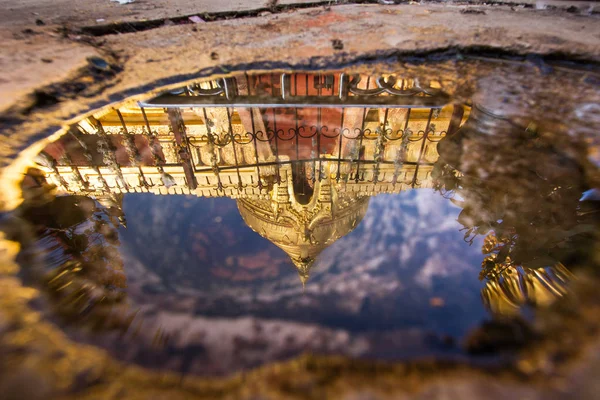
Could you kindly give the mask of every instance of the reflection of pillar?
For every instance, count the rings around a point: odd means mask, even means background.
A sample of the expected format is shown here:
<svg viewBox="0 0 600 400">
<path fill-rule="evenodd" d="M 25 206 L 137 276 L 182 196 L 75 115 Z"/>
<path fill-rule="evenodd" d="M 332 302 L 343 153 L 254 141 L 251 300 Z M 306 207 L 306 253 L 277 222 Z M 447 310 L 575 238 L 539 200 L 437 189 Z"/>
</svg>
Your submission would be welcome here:
<svg viewBox="0 0 600 400">
<path fill-rule="evenodd" d="M 448 127 L 447 134 L 448 136 L 453 134 L 457 131 L 460 126 L 464 113 L 464 107 L 461 105 L 454 105 L 453 107 L 453 111 L 450 122 Z"/>
<path fill-rule="evenodd" d="M 192 189 L 196 189 L 198 184 L 195 176 L 190 153 L 188 147 L 184 123 L 179 109 L 170 108 L 168 111 L 169 119 L 176 142 L 179 148 L 178 153 L 182 163 L 188 186 Z"/>
<path fill-rule="evenodd" d="M 97 142 L 97 151 L 102 157 L 103 163 L 110 168 L 113 173 L 119 178 L 115 181 L 124 189 L 128 189 L 128 185 L 122 173 L 120 164 L 117 159 L 117 148 L 111 139 L 106 133 L 100 120 L 90 117 L 90 119 L 95 125 L 97 129 L 97 134 L 99 138 Z M 127 157 L 127 162 L 129 162 L 129 157 Z"/>
<path fill-rule="evenodd" d="M 379 109 L 378 111 L 380 124 L 383 130 L 387 129 L 391 129 L 392 133 L 393 134 L 399 130 L 404 130 L 406 126 L 407 118 L 410 109 L 406 108 L 387 108 L 385 109 Z"/>
<path fill-rule="evenodd" d="M 250 132 L 254 134 L 254 147 L 250 153 L 248 152 L 249 146 L 244 146 L 244 155 L 247 163 L 257 162 L 265 162 L 273 157 L 273 153 L 268 141 L 268 137 L 262 115 L 258 108 L 238 108 L 237 111 L 243 127 L 246 132 Z"/>
<path fill-rule="evenodd" d="M 370 109 L 366 107 L 362 108 L 351 108 L 342 109 L 342 114 L 341 133 L 338 139 L 336 154 L 341 158 L 348 158 L 354 160 L 360 159 L 360 155 L 362 144 L 366 121 L 366 117 Z M 373 89 L 378 88 L 375 79 L 371 79 L 367 76 L 361 76 L 361 82 L 365 82 L 363 90 Z"/>
<path fill-rule="evenodd" d="M 340 158 L 349 158 L 353 160 L 358 159 L 360 150 L 359 138 L 364 128 L 365 120 L 368 109 L 366 108 L 349 108 L 343 109 L 342 135 L 337 139 L 342 143 L 341 145 Z"/>
<path fill-rule="evenodd" d="M 346 131 L 346 137 L 340 136 L 339 140 L 344 142 L 338 154 L 341 158 L 350 158 L 354 160 L 359 159 L 360 145 L 363 139 L 361 134 L 365 126 L 365 119 L 369 109 L 365 107 L 366 108 L 349 108 L 342 110 L 344 111 L 342 127 L 342 133 Z M 373 89 L 377 87 L 375 81 L 367 77 L 367 80 L 363 75 L 361 81 L 365 82 L 365 89 Z M 359 137 L 361 138 L 357 141 Z"/>
<path fill-rule="evenodd" d="M 254 138 L 253 157 L 248 157 L 247 151 L 244 154 L 247 162 L 251 163 L 253 158 L 255 163 L 264 162 L 271 159 L 273 155 L 268 139 L 264 120 L 259 108 L 254 107 L 248 108 L 240 107 L 236 109 L 243 127 L 246 132 L 250 132 L 257 136 Z M 241 96 L 248 96 L 249 92 L 247 80 L 244 75 L 236 78 L 238 85 L 238 91 Z M 246 151 L 248 146 L 244 146 Z"/>
<path fill-rule="evenodd" d="M 412 132 L 408 128 L 408 122 L 410 115 L 411 109 L 403 108 L 388 108 L 379 110 L 379 120 L 382 133 L 389 137 L 396 137 L 398 132 L 402 135 L 402 139 L 387 142 L 385 145 L 383 158 L 387 160 L 393 160 L 397 170 L 401 165 L 407 158 L 408 140 Z M 397 171 L 393 174 L 397 177 Z"/>
<path fill-rule="evenodd" d="M 270 147 L 262 116 L 259 110 L 255 108 L 242 108 L 213 107 L 209 108 L 196 109 L 195 112 L 204 119 L 211 140 L 200 146 L 201 159 L 205 164 L 214 165 L 214 160 L 218 163 L 222 162 L 231 166 L 240 166 L 273 161 L 273 154 Z M 236 116 L 239 116 L 241 124 L 237 122 L 233 122 Z M 252 136 L 258 132 L 258 136 Z"/>
<path fill-rule="evenodd" d="M 205 123 L 210 126 L 209 131 L 214 135 L 213 139 L 217 146 L 219 153 L 219 157 L 225 164 L 234 166 L 244 164 L 243 150 L 241 145 L 235 142 L 235 136 L 242 137 L 245 133 L 240 125 L 235 125 L 231 123 L 232 115 L 232 109 L 225 107 L 210 107 L 212 108 L 203 109 L 203 113 L 206 113 L 207 120 Z"/>
</svg>

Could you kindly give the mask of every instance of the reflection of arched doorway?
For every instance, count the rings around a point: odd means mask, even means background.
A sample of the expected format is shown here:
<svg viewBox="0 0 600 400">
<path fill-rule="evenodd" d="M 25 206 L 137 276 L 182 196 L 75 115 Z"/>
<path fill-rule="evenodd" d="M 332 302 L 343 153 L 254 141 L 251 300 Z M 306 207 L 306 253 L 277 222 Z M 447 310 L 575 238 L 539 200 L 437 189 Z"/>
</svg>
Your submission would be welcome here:
<svg viewBox="0 0 600 400">
<path fill-rule="evenodd" d="M 314 186 L 311 181 L 308 177 L 307 164 L 304 162 L 292 162 L 292 172 L 293 190 L 294 196 L 297 202 L 303 205 L 309 204 L 314 192 Z"/>
</svg>

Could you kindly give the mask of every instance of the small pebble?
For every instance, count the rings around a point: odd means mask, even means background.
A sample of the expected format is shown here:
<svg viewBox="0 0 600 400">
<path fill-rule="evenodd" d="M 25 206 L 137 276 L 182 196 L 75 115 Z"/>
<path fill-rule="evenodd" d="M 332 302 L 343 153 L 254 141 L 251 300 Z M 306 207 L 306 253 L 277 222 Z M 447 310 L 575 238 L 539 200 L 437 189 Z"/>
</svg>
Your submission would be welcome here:
<svg viewBox="0 0 600 400">
<path fill-rule="evenodd" d="M 332 41 L 332 45 L 333 49 L 337 50 L 341 50 L 344 48 L 343 43 L 341 40 L 337 39 L 333 39 Z"/>
<path fill-rule="evenodd" d="M 188 18 L 191 22 L 198 23 L 204 23 L 205 21 L 201 18 L 198 16 L 192 16 Z"/>
<path fill-rule="evenodd" d="M 90 57 L 87 59 L 90 64 L 94 67 L 101 70 L 106 70 L 110 69 L 110 65 L 107 61 L 100 57 Z"/>
</svg>

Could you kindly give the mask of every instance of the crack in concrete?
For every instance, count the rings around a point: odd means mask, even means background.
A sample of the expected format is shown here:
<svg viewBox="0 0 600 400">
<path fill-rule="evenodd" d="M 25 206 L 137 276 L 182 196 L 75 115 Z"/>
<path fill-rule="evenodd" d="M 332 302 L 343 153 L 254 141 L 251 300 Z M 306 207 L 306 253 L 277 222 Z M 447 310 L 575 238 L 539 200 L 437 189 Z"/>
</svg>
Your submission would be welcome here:
<svg viewBox="0 0 600 400">
<path fill-rule="evenodd" d="M 382 4 L 391 5 L 412 4 L 413 0 L 392 0 L 393 4 L 384 3 L 383 0 L 316 0 L 311 2 L 286 4 L 278 4 L 278 0 L 270 0 L 266 7 L 262 7 L 250 10 L 240 11 L 208 12 L 200 12 L 183 16 L 142 21 L 137 21 L 123 22 L 91 26 L 84 26 L 77 29 L 78 33 L 97 37 L 106 35 L 132 33 L 160 28 L 166 24 L 183 25 L 194 24 L 190 17 L 199 16 L 207 23 L 218 21 L 235 19 L 252 18 L 263 16 L 265 13 L 278 14 L 296 10 L 323 7 L 327 9 L 336 6 L 355 4 Z M 474 6 L 485 4 L 478 1 L 470 0 L 455 1 L 452 5 L 467 5 Z M 525 8 L 535 8 L 530 4 L 526 4 L 516 1 L 513 3 L 503 3 L 497 5 L 512 6 L 518 5 Z M 421 4 L 437 4 L 444 3 L 444 0 L 431 0 L 427 1 L 419 2 Z"/>
<path fill-rule="evenodd" d="M 202 12 L 175 17 L 155 19 L 140 21 L 131 21 L 80 27 L 74 30 L 78 33 L 96 37 L 108 35 L 132 33 L 156 29 L 170 24 L 179 25 L 196 24 L 189 17 L 200 17 L 207 23 L 226 20 L 262 17 L 265 13 L 278 14 L 296 10 L 323 7 L 328 8 L 338 6 L 356 4 L 377 4 L 394 5 L 413 4 L 414 0 L 391 0 L 391 4 L 384 0 L 319 0 L 303 3 L 279 4 L 279 0 L 270 0 L 266 6 L 250 10 L 238 11 Z M 453 6 L 502 6 L 511 8 L 518 7 L 526 9 L 535 9 L 537 5 L 517 0 L 485 3 L 478 0 L 458 0 L 452 3 Z M 582 11 L 580 3 L 566 8 L 562 8 L 551 3 L 545 5 L 545 10 L 563 11 L 569 13 L 576 13 Z M 416 1 L 420 4 L 444 4 L 445 0 L 428 0 L 426 1 Z M 590 15 L 598 13 L 595 11 L 590 11 Z"/>
<path fill-rule="evenodd" d="M 141 21 L 124 22 L 93 26 L 86 26 L 76 29 L 79 33 L 97 37 L 114 34 L 132 33 L 159 28 L 170 22 L 175 25 L 179 25 L 194 24 L 190 17 L 196 16 L 201 17 L 206 23 L 225 20 L 259 17 L 264 13 L 278 14 L 292 10 L 332 6 L 336 5 L 357 4 L 378 4 L 379 0 L 345 0 L 341 1 L 331 0 L 317 0 L 313 2 L 298 4 L 277 4 L 277 1 L 271 1 L 267 7 L 262 7 L 250 10 L 240 11 L 208 12 L 203 12 L 171 18 L 164 18 L 151 20 Z M 403 0 L 404 3 L 408 3 L 408 0 Z"/>
</svg>

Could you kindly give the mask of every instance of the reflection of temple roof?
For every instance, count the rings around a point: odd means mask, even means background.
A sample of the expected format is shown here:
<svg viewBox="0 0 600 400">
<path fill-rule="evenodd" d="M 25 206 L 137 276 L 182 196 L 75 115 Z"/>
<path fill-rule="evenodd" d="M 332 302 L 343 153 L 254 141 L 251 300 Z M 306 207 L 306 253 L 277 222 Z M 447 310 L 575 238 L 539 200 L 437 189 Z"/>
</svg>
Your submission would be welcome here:
<svg viewBox="0 0 600 400">
<path fill-rule="evenodd" d="M 360 222 L 366 213 L 368 208 L 369 197 L 349 197 L 341 196 L 327 180 L 316 184 L 314 193 L 310 201 L 305 205 L 299 204 L 295 199 L 292 185 L 280 184 L 273 192 L 272 198 L 268 200 L 258 200 L 238 199 L 238 205 L 241 216 L 249 227 L 285 251 L 296 267 L 303 285 L 308 280 L 310 270 L 317 256 L 326 248 L 338 239 L 352 231 Z"/>
<path fill-rule="evenodd" d="M 525 271 L 512 267 L 507 268 L 499 277 L 487 282 L 481 293 L 484 304 L 492 313 L 500 315 L 513 315 L 519 312 L 521 306 L 528 304 L 534 304 L 540 306 L 548 305 L 566 293 L 566 287 L 572 275 L 560 262 L 551 267 Z"/>
</svg>

